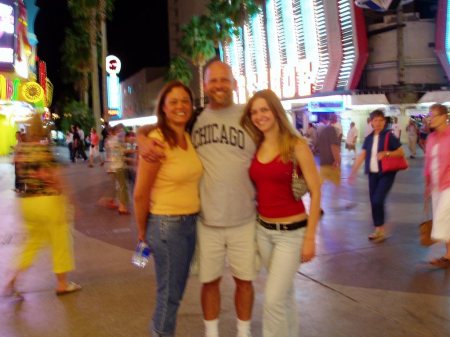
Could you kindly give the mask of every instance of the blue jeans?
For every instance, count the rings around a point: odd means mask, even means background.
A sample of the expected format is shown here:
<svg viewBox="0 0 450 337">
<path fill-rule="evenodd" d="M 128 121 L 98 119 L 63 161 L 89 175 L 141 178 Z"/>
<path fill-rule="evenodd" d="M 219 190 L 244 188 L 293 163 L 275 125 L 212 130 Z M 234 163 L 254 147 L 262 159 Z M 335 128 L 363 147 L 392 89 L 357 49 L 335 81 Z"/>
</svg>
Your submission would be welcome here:
<svg viewBox="0 0 450 337">
<path fill-rule="evenodd" d="M 385 221 L 385 211 L 384 206 L 387 195 L 391 188 L 394 182 L 396 172 L 390 172 L 386 173 L 369 173 L 369 190 L 371 206 L 373 222 L 375 227 L 384 225 Z"/>
<path fill-rule="evenodd" d="M 154 336 L 174 336 L 175 334 L 177 312 L 184 292 L 189 272 L 190 264 L 194 251 L 196 243 L 196 215 L 186 215 L 176 216 L 158 215 L 150 214 L 148 221 L 146 238 L 153 255 L 157 281 L 157 292 L 156 307 L 153 315 L 151 328 Z"/>
</svg>

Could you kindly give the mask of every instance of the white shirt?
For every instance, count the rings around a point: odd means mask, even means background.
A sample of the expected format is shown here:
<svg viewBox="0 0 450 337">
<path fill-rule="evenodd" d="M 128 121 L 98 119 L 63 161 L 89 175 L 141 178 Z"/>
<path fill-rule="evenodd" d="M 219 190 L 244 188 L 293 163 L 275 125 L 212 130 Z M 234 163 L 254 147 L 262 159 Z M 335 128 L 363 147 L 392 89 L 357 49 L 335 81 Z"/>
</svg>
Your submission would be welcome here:
<svg viewBox="0 0 450 337">
<path fill-rule="evenodd" d="M 66 142 L 67 144 L 72 143 L 73 143 L 73 134 L 69 132 L 69 133 L 66 134 Z"/>
<path fill-rule="evenodd" d="M 84 131 L 80 128 L 77 130 L 81 140 L 84 140 L 85 138 Z"/>
<path fill-rule="evenodd" d="M 392 133 L 398 138 L 400 138 L 400 128 L 399 124 L 396 123 L 392 125 Z"/>
<path fill-rule="evenodd" d="M 374 135 L 373 140 L 372 149 L 371 149 L 370 168 L 370 172 L 373 173 L 377 173 L 379 172 L 378 161 L 377 157 L 378 149 L 379 135 Z"/>
</svg>

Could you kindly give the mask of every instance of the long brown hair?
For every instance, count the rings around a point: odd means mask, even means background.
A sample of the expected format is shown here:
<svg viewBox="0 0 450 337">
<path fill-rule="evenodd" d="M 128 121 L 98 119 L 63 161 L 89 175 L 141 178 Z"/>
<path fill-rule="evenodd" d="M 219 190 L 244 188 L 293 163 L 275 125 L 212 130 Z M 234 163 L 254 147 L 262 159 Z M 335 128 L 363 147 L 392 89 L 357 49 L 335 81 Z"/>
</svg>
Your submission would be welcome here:
<svg viewBox="0 0 450 337">
<path fill-rule="evenodd" d="M 279 127 L 279 134 L 278 143 L 280 155 L 283 162 L 288 162 L 292 157 L 295 144 L 300 140 L 305 141 L 293 127 L 287 117 L 287 114 L 276 94 L 271 89 L 267 89 L 256 92 L 249 100 L 244 110 L 244 113 L 241 119 L 241 124 L 255 142 L 258 147 L 261 144 L 264 138 L 264 134 L 255 126 L 251 120 L 251 109 L 253 104 L 256 99 L 260 98 L 264 99 L 274 115 Z"/>
<path fill-rule="evenodd" d="M 164 103 L 167 96 L 174 88 L 183 88 L 190 97 L 191 105 L 193 104 L 193 96 L 192 92 L 189 87 L 188 87 L 180 81 L 176 80 L 167 83 L 160 91 L 157 102 L 156 108 L 156 112 L 158 120 L 157 122 L 157 126 L 161 131 L 165 139 L 168 143 L 171 148 L 175 147 L 177 144 L 177 139 L 175 131 L 168 124 L 166 115 L 163 110 Z M 191 117 L 193 119 L 193 111 Z M 190 124 L 188 122 L 186 125 Z"/>
</svg>

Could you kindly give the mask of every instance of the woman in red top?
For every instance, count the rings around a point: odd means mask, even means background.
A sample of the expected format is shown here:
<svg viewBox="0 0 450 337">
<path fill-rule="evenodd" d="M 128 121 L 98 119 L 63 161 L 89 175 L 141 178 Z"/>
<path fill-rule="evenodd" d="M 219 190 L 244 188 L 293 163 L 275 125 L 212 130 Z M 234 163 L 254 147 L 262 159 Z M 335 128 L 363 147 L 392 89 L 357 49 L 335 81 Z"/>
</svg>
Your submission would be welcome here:
<svg viewBox="0 0 450 337">
<path fill-rule="evenodd" d="M 281 337 L 298 336 L 298 316 L 296 312 L 293 280 L 301 262 L 309 262 L 315 255 L 315 242 L 316 228 L 320 213 L 320 181 L 313 157 L 307 142 L 298 135 L 289 122 L 279 99 L 272 90 L 263 90 L 256 93 L 249 101 L 244 112 L 241 123 L 255 141 L 258 148 L 249 170 L 250 176 L 256 187 L 258 215 L 257 242 L 262 261 L 268 272 L 264 298 L 263 337 Z M 291 190 L 291 178 L 293 167 L 292 159 L 293 154 L 307 183 L 311 196 L 310 212 L 308 217 L 302 201 L 296 201 Z"/>
</svg>

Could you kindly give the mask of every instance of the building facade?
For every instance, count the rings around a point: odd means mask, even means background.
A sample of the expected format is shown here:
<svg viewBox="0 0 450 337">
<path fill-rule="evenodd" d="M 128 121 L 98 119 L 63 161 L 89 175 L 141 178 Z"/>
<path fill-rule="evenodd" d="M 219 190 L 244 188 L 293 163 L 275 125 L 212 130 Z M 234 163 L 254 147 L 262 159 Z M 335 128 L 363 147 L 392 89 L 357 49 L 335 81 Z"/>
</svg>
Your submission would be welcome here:
<svg viewBox="0 0 450 337">
<path fill-rule="evenodd" d="M 19 128 L 24 127 L 20 125 L 34 113 L 45 113 L 47 106 L 51 103 L 52 95 L 52 87 L 47 78 L 45 62 L 41 61 L 36 62 L 36 49 L 37 41 L 34 31 L 34 23 L 38 10 L 34 0 L 0 0 L 0 130 L 0 155 L 8 155 L 15 144 L 15 133 Z"/>
<path fill-rule="evenodd" d="M 261 13 L 240 28 L 240 34 L 229 43 L 222 45 L 220 57 L 231 66 L 238 85 L 235 98 L 239 102 L 244 102 L 257 90 L 271 88 L 281 97 L 286 108 L 297 116 L 297 127 L 303 127 L 311 116 L 312 121 L 323 113 L 337 112 L 343 120 L 344 127 L 352 121 L 356 122 L 363 131 L 368 113 L 376 107 L 384 108 L 388 115 L 397 116 L 402 124 L 406 123 L 410 115 L 426 113 L 429 105 L 434 102 L 447 103 L 447 88 L 449 84 L 449 73 L 450 37 L 448 23 L 450 15 L 449 0 L 429 0 L 424 4 L 419 1 L 407 1 L 395 11 L 376 12 L 356 6 L 354 0 L 267 0 Z M 180 34 L 179 28 L 193 15 L 200 15 L 206 12 L 205 1 L 169 0 L 169 20 L 171 39 L 171 55 L 178 53 L 177 44 Z"/>
</svg>

